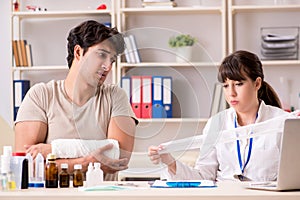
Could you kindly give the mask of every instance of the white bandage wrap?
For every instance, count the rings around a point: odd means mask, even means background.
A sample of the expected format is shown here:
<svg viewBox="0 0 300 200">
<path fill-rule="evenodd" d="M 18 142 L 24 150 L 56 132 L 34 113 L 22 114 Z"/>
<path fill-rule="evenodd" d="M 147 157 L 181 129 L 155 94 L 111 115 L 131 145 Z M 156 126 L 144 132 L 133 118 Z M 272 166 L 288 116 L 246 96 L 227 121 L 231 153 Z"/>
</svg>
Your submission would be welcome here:
<svg viewBox="0 0 300 200">
<path fill-rule="evenodd" d="M 300 110 L 291 113 L 287 113 L 281 116 L 275 117 L 266 121 L 239 127 L 231 130 L 218 130 L 218 128 L 222 127 L 222 124 L 225 119 L 221 118 L 213 122 L 215 123 L 211 125 L 212 128 L 210 134 L 210 138 L 207 139 L 208 136 L 204 135 L 199 135 L 177 140 L 167 142 L 160 144 L 163 148 L 159 153 L 161 154 L 165 153 L 169 153 L 177 151 L 183 151 L 192 149 L 196 149 L 202 147 L 202 155 L 207 155 L 211 150 L 217 143 L 223 143 L 234 142 L 240 139 L 246 139 L 254 137 L 258 137 L 262 135 L 269 134 L 277 134 L 283 132 L 284 124 L 285 119 L 292 118 L 299 118 Z M 248 134 L 252 132 L 256 134 Z M 204 142 L 206 139 L 206 143 Z"/>
<path fill-rule="evenodd" d="M 112 148 L 108 150 L 104 151 L 104 155 L 110 158 L 115 159 L 119 159 L 120 152 L 119 148 L 119 144 L 117 140 L 112 139 L 98 140 L 92 140 L 72 139 L 56 139 L 51 142 L 52 148 L 52 153 L 56 155 L 57 158 L 76 158 L 83 157 L 87 155 L 93 151 L 104 146 L 108 144 L 113 144 L 113 148 Z"/>
</svg>

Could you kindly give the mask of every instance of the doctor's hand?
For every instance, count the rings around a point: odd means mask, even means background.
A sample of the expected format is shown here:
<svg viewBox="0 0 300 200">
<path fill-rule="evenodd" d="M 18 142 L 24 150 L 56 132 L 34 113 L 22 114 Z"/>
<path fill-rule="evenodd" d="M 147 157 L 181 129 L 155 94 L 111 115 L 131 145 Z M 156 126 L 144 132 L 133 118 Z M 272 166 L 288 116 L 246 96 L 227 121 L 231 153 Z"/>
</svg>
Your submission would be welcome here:
<svg viewBox="0 0 300 200">
<path fill-rule="evenodd" d="M 169 153 L 159 154 L 159 151 L 163 149 L 163 147 L 161 146 L 150 146 L 148 149 L 148 155 L 153 164 L 159 164 L 161 162 L 169 166 L 175 162 L 175 159 Z"/>
<path fill-rule="evenodd" d="M 30 153 L 33 158 L 34 160 L 39 152 L 40 153 L 43 155 L 44 159 L 46 158 L 48 154 L 52 152 L 52 149 L 51 144 L 50 144 L 38 143 L 40 144 L 30 145 L 24 145 L 24 147 L 26 151 L 26 153 Z"/>
<path fill-rule="evenodd" d="M 100 162 L 101 164 L 101 168 L 105 173 L 109 173 L 112 174 L 118 171 L 124 170 L 128 168 L 128 162 L 129 162 L 127 158 L 115 159 L 110 158 L 104 155 L 104 152 L 113 148 L 113 144 L 108 144 L 104 146 L 95 150 L 96 151 L 91 152 L 91 156 L 93 157 L 93 161 L 91 162 Z"/>
</svg>

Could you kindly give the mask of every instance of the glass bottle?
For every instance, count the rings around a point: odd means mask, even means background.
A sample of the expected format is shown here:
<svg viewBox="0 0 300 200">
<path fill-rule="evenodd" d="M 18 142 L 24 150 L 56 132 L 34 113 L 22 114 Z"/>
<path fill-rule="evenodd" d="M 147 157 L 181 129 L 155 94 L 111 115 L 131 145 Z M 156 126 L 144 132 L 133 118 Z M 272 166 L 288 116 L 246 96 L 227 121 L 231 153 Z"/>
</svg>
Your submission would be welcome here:
<svg viewBox="0 0 300 200">
<path fill-rule="evenodd" d="M 64 188 L 69 187 L 70 177 L 69 173 L 68 172 L 68 164 L 66 163 L 62 163 L 61 166 L 61 171 L 59 175 L 59 184 L 60 188 Z"/>
<path fill-rule="evenodd" d="M 74 164 L 73 180 L 73 187 L 76 187 L 83 186 L 83 180 L 82 165 L 80 164 L 76 164 L 75 166 Z"/>
<path fill-rule="evenodd" d="M 45 173 L 46 174 L 45 185 L 46 183 L 46 188 L 58 188 L 58 168 L 56 164 L 56 156 L 53 154 L 48 154 L 47 157 L 47 161 Z"/>
</svg>

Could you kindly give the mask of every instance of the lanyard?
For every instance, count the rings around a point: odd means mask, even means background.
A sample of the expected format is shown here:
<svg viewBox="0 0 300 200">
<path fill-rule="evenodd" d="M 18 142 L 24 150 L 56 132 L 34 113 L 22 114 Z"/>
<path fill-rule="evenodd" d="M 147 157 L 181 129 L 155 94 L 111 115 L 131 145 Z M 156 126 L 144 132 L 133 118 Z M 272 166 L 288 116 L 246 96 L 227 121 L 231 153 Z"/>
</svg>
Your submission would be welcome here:
<svg viewBox="0 0 300 200">
<path fill-rule="evenodd" d="M 240 144 L 239 140 L 235 141 L 237 142 L 237 151 L 239 163 L 242 174 L 243 174 L 246 167 L 250 159 L 251 155 L 253 140 L 253 138 L 250 138 L 249 148 L 247 158 L 245 163 L 243 167 L 241 152 L 240 149 Z M 234 125 L 236 129 L 237 127 L 237 119 L 235 116 Z M 256 119 L 258 115 L 259 114 L 256 114 Z M 251 133 L 252 135 L 252 130 Z"/>
</svg>

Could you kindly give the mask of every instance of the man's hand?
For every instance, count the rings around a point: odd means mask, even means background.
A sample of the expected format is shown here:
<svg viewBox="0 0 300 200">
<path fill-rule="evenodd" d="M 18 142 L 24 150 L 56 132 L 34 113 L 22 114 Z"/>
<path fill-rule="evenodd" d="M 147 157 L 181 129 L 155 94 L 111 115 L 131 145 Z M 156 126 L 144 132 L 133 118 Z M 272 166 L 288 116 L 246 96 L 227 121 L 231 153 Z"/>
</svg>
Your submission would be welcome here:
<svg viewBox="0 0 300 200">
<path fill-rule="evenodd" d="M 174 159 L 171 155 L 171 154 L 168 153 L 164 154 L 159 154 L 159 150 L 163 149 L 162 148 L 161 146 L 150 146 L 148 149 L 148 155 L 150 159 L 153 164 L 159 164 L 161 162 L 167 165 L 168 165 L 172 164 L 175 160 Z"/>
<path fill-rule="evenodd" d="M 34 160 L 38 153 L 41 153 L 46 160 L 47 155 L 52 152 L 51 144 L 38 143 L 40 144 L 32 145 L 24 145 L 24 147 L 26 151 L 26 153 L 30 153 L 32 156 Z"/>
<path fill-rule="evenodd" d="M 100 162 L 101 164 L 101 168 L 105 173 L 109 173 L 112 174 L 118 171 L 124 170 L 128 168 L 128 159 L 126 158 L 116 159 L 112 159 L 104 155 L 104 153 L 105 151 L 110 149 L 113 148 L 113 144 L 108 144 L 92 152 L 91 153 L 91 154 L 95 160 L 95 162 Z"/>
</svg>

